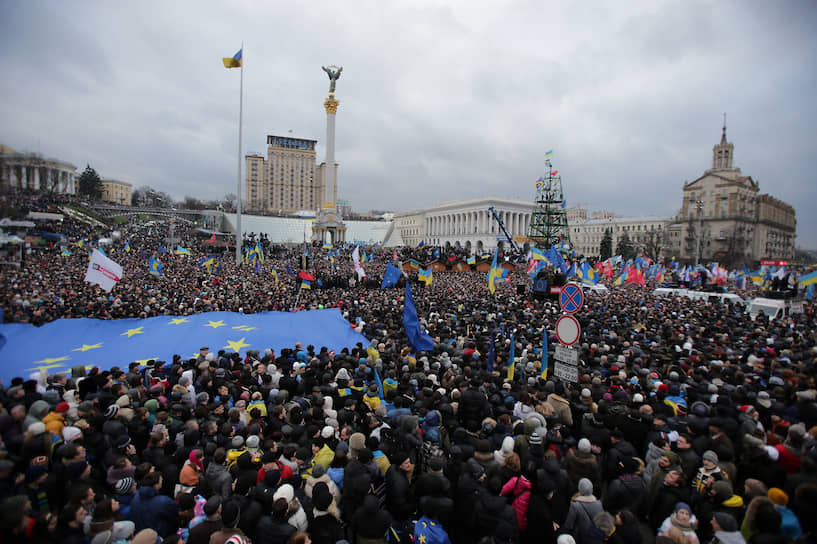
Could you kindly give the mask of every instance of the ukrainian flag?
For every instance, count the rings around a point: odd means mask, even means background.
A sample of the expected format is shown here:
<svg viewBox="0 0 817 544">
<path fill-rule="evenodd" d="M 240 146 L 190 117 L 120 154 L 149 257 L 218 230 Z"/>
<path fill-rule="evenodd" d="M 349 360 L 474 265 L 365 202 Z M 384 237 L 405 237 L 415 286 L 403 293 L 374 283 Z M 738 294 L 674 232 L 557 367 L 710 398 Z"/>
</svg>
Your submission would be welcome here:
<svg viewBox="0 0 817 544">
<path fill-rule="evenodd" d="M 797 278 L 797 282 L 804 286 L 808 286 L 817 283 L 817 270 L 808 274 L 801 276 Z"/>
<path fill-rule="evenodd" d="M 231 58 L 223 58 L 223 63 L 225 68 L 237 68 L 242 66 L 242 57 L 243 47 Z"/>
<path fill-rule="evenodd" d="M 301 283 L 300 288 L 303 289 L 311 290 L 311 283 L 309 280 L 303 279 L 302 279 Z"/>
<path fill-rule="evenodd" d="M 208 272 L 211 272 L 212 267 L 215 263 L 215 258 L 212 256 L 205 256 L 200 259 L 199 268 L 206 268 Z"/>
<path fill-rule="evenodd" d="M 66 248 L 62 248 L 61 253 L 62 256 L 70 256 L 73 254 Z"/>
<path fill-rule="evenodd" d="M 191 255 L 190 249 L 185 248 L 179 245 L 178 244 L 175 253 L 178 255 Z"/>
<path fill-rule="evenodd" d="M 419 280 L 425 282 L 426 286 L 432 285 L 433 277 L 432 268 L 430 265 L 427 269 L 423 270 L 423 269 L 419 270 L 418 275 Z"/>
<path fill-rule="evenodd" d="M 162 275 L 163 264 L 159 260 L 154 257 L 150 257 L 149 266 L 149 271 L 150 275 L 158 277 Z"/>
<path fill-rule="evenodd" d="M 327 249 L 329 250 L 333 249 L 333 245 L 328 243 L 324 243 L 322 246 L 323 249 Z"/>
<path fill-rule="evenodd" d="M 272 269 L 271 274 L 271 275 L 274 280 L 276 284 L 280 281 L 277 271 L 274 269 Z"/>
<path fill-rule="evenodd" d="M 130 252 L 131 250 L 129 243 L 129 241 L 126 241 L 126 244 L 124 249 L 126 252 Z"/>
<path fill-rule="evenodd" d="M 540 260 L 544 261 L 549 262 L 544 252 L 543 252 L 539 249 L 535 247 L 531 247 L 531 259 L 534 260 Z"/>
<path fill-rule="evenodd" d="M 546 151 L 545 156 L 547 158 L 549 158 L 553 156 L 553 149 Z"/>
<path fill-rule="evenodd" d="M 496 288 L 495 285 L 495 279 L 503 277 L 499 267 L 497 266 L 498 248 L 494 253 L 491 267 L 488 278 L 488 284 L 490 293 L 494 294 Z"/>
<path fill-rule="evenodd" d="M 467 264 L 472 265 L 476 264 L 476 257 L 474 256 L 472 256 L 467 259 Z"/>
</svg>

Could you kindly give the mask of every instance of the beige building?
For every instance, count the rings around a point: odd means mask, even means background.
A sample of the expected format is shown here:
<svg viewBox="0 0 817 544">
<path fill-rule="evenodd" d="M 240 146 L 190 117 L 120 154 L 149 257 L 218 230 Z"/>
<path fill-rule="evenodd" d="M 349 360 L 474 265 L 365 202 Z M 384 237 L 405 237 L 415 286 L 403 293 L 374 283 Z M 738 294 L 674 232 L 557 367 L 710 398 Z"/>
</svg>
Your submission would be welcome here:
<svg viewBox="0 0 817 544">
<path fill-rule="evenodd" d="M 394 215 L 394 227 L 399 233 L 405 245 L 415 247 L 424 239 L 425 232 L 424 227 L 424 214 L 421 212 L 407 212 L 403 213 L 398 213 Z"/>
<path fill-rule="evenodd" d="M 76 166 L 61 160 L 49 158 L 33 153 L 20 153 L 0 144 L 0 187 L 38 191 L 48 191 L 66 194 L 76 194 L 77 185 L 76 180 Z"/>
<path fill-rule="evenodd" d="M 593 214 L 593 218 L 589 219 L 569 221 L 570 237 L 575 252 L 586 257 L 598 257 L 601 252 L 601 243 L 608 230 L 611 235 L 613 254 L 618 254 L 617 248 L 626 233 L 631 242 L 633 247 L 638 254 L 644 254 L 652 258 L 657 258 L 663 253 L 667 245 L 667 225 L 671 222 L 671 218 L 664 218 L 647 216 L 643 217 L 617 217 L 607 212 Z"/>
<path fill-rule="evenodd" d="M 102 187 L 102 193 L 101 200 L 117 204 L 130 206 L 132 203 L 132 184 L 112 179 L 103 179 L 101 183 Z"/>
<path fill-rule="evenodd" d="M 255 212 L 293 213 L 302 210 L 316 210 L 322 205 L 323 193 L 322 177 L 316 162 L 316 140 L 312 140 L 281 136 L 267 135 L 267 157 L 257 154 L 250 154 L 245 157 L 246 174 L 245 187 L 248 211 Z"/>
<path fill-rule="evenodd" d="M 689 262 L 705 262 L 716 261 L 727 267 L 734 267 L 754 264 L 763 259 L 790 259 L 794 256 L 796 221 L 794 209 L 789 205 L 767 194 L 759 194 L 759 183 L 734 166 L 734 145 L 726 140 L 726 127 L 724 126 L 720 143 L 713 147 L 712 167 L 696 180 L 684 184 L 682 206 L 676 222 L 680 229 L 672 229 L 674 236 L 670 237 L 670 255 Z"/>
</svg>

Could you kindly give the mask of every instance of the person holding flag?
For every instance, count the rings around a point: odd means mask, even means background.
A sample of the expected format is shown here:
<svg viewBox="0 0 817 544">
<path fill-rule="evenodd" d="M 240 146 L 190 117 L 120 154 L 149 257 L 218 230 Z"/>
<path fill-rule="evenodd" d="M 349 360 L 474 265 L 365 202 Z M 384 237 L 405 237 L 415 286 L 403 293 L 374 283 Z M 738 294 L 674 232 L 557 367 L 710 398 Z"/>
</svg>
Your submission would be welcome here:
<svg viewBox="0 0 817 544">
<path fill-rule="evenodd" d="M 497 279 L 502 277 L 502 273 L 499 267 L 497 265 L 498 247 L 494 252 L 491 268 L 488 275 L 488 284 L 490 293 L 494 294 L 496 288 L 495 283 Z"/>
</svg>

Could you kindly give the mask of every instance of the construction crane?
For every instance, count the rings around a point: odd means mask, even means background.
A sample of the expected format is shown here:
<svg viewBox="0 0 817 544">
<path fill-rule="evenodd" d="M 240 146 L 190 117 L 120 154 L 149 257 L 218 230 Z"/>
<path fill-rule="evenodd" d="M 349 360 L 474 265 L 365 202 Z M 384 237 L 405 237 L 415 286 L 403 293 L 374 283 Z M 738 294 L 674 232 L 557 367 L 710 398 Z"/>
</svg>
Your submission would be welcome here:
<svg viewBox="0 0 817 544">
<path fill-rule="evenodd" d="M 494 206 L 489 206 L 489 210 L 498 224 L 510 244 L 516 252 L 520 252 L 520 249 L 506 229 L 503 222 L 495 210 Z"/>
</svg>

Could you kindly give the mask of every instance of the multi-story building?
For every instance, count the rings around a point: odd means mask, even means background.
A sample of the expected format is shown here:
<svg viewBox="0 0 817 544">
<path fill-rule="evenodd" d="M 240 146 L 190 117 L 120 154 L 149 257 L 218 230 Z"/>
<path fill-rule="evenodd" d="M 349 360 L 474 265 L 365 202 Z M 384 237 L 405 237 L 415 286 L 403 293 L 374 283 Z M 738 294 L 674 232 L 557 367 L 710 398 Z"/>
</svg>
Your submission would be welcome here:
<svg viewBox="0 0 817 544">
<path fill-rule="evenodd" d="M 323 189 L 318 172 L 315 146 L 318 141 L 291 137 L 267 135 L 267 155 L 266 160 L 261 154 L 249 154 L 245 156 L 246 174 L 246 195 L 248 210 L 259 212 L 292 213 L 301 210 L 316 210 L 322 205 Z"/>
<path fill-rule="evenodd" d="M 76 166 L 67 162 L 33 153 L 20 153 L 0 144 L 0 186 L 9 188 L 39 191 L 47 191 L 65 194 L 75 194 L 77 189 L 76 180 Z"/>
<path fill-rule="evenodd" d="M 639 217 L 617 217 L 607 212 L 595 215 L 590 219 L 572 221 L 568 224 L 571 232 L 570 238 L 576 253 L 588 257 L 596 257 L 601 255 L 601 244 L 608 231 L 611 236 L 613 254 L 617 253 L 623 238 L 626 235 L 636 253 L 646 255 L 652 258 L 657 258 L 662 254 L 668 243 L 666 229 L 671 219 L 651 216 Z"/>
<path fill-rule="evenodd" d="M 720 142 L 713 147 L 712 167 L 696 180 L 684 184 L 682 205 L 676 220 L 678 227 L 672 230 L 674 236 L 670 236 L 670 255 L 689 262 L 703 262 L 716 261 L 728 267 L 750 265 L 764 259 L 793 259 L 796 230 L 795 210 L 788 204 L 766 194 L 759 194 L 759 183 L 750 176 L 743 176 L 740 169 L 734 166 L 734 145 L 727 141 L 725 124 Z"/>
<path fill-rule="evenodd" d="M 101 183 L 102 187 L 102 193 L 101 200 L 121 205 L 131 205 L 132 197 L 132 184 L 112 179 L 103 179 Z"/>
</svg>

